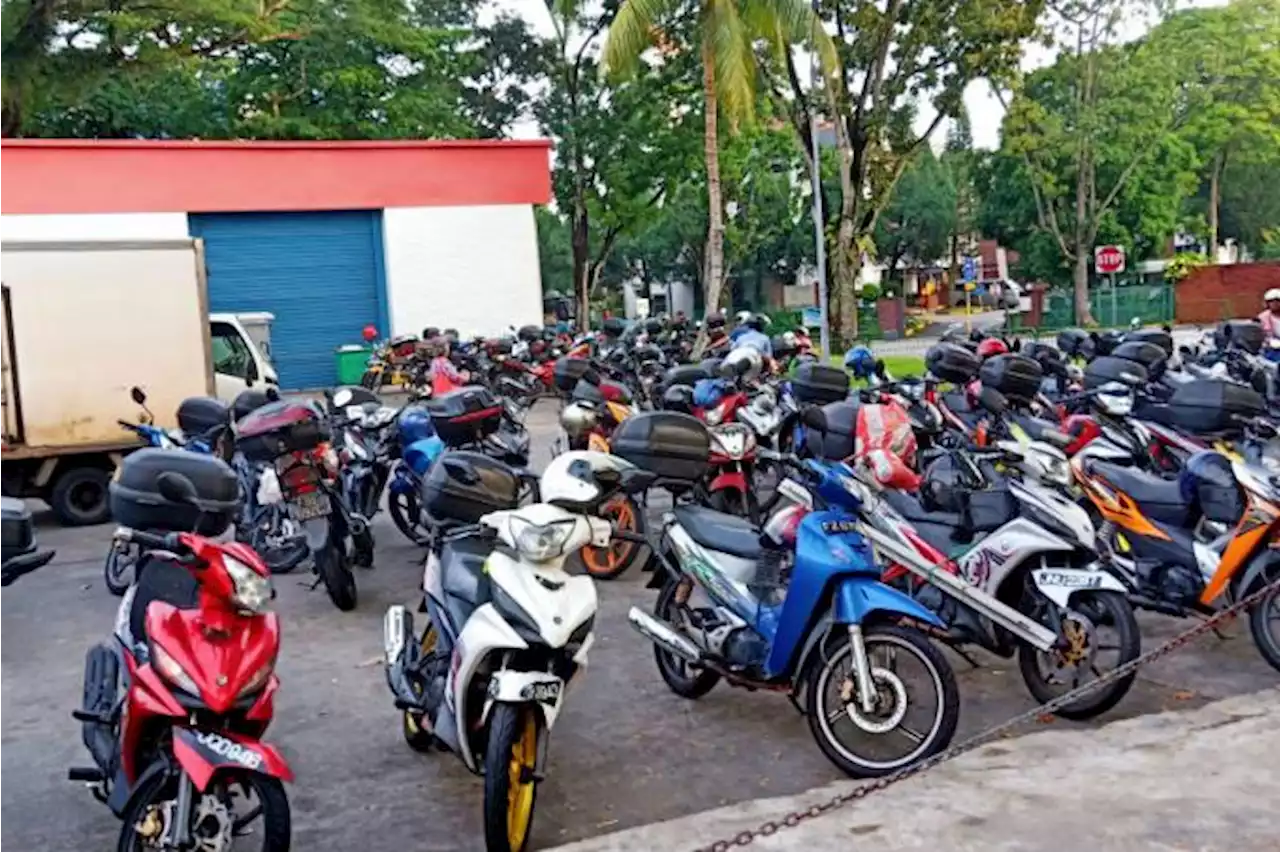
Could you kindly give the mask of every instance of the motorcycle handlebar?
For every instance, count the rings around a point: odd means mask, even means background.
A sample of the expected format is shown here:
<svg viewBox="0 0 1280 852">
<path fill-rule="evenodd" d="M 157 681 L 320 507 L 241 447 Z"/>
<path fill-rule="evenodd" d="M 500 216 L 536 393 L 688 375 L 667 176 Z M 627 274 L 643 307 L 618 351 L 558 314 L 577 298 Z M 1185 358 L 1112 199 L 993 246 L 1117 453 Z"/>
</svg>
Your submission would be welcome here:
<svg viewBox="0 0 1280 852">
<path fill-rule="evenodd" d="M 127 541 L 137 544 L 146 549 L 153 550 L 165 550 L 184 555 L 187 549 L 183 544 L 179 535 L 175 533 L 170 533 L 159 535 L 140 530 L 128 529 L 122 537 Z"/>
</svg>

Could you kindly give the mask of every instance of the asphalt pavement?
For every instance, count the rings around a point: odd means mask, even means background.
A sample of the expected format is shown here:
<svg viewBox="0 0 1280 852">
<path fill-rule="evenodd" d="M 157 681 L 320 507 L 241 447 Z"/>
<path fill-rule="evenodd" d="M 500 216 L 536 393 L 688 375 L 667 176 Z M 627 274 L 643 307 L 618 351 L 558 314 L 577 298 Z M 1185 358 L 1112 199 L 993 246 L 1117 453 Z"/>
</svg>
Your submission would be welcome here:
<svg viewBox="0 0 1280 852">
<path fill-rule="evenodd" d="M 569 696 L 553 735 L 549 776 L 540 789 L 532 848 L 545 848 L 765 797 L 790 796 L 841 778 L 814 744 L 804 720 L 783 697 L 719 687 L 697 703 L 671 695 L 656 673 L 650 646 L 626 625 L 630 605 L 651 606 L 654 595 L 636 570 L 600 588 L 598 636 L 587 675 Z M 357 576 L 361 601 L 355 612 L 341 613 L 301 575 L 276 579 L 283 633 L 277 715 L 268 735 L 290 759 L 298 780 L 290 787 L 295 849 L 376 852 L 481 849 L 481 782 L 449 754 L 417 755 L 405 745 L 382 671 L 381 619 L 388 604 L 416 602 L 421 567 L 419 554 L 382 515 L 373 522 L 378 544 L 376 567 Z M 80 700 L 84 651 L 109 636 L 118 600 L 103 587 L 101 567 L 112 528 L 63 529 L 46 520 L 39 530 L 41 544 L 59 551 L 54 562 L 4 591 L 0 604 L 2 814 L 0 840 L 6 850 L 54 851 L 112 849 L 118 827 L 108 810 L 65 776 L 67 767 L 89 763 L 70 713 Z M 1107 721 L 1153 712 L 1196 709 L 1213 700 L 1275 686 L 1277 674 L 1260 659 L 1243 624 L 1235 624 L 1224 639 L 1210 637 L 1153 665 Z M 983 657 L 980 670 L 953 656 L 963 699 L 959 739 L 1033 707 L 1012 662 Z M 543 459 L 553 434 L 554 410 L 545 404 L 531 418 L 534 446 Z M 1142 619 L 1148 648 L 1186 626 L 1163 617 Z M 1075 730 L 1090 726 L 1047 718 L 1029 729 Z"/>
</svg>

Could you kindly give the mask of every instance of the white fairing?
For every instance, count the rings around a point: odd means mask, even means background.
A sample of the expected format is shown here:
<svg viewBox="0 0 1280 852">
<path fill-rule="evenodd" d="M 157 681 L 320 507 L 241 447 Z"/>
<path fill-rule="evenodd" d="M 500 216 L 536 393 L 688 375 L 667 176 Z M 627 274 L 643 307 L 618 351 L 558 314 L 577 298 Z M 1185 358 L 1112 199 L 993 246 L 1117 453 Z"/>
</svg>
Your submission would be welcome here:
<svg viewBox="0 0 1280 852">
<path fill-rule="evenodd" d="M 1021 500 L 1031 502 L 1050 515 L 1074 533 L 1078 544 L 1093 547 L 1095 542 L 1095 529 L 1086 511 L 1056 490 L 1034 483 L 1015 481 L 1010 482 L 1012 492 Z"/>
<path fill-rule="evenodd" d="M 598 603 L 594 582 L 586 575 L 571 576 L 559 567 L 551 568 L 530 565 L 496 552 L 488 558 L 487 567 L 491 581 L 502 588 L 538 625 L 541 638 L 550 648 L 564 647 L 572 633 L 597 611 Z"/>
<path fill-rule="evenodd" d="M 981 541 L 978 545 L 955 560 L 961 572 L 968 581 L 993 595 L 1009 573 L 1029 557 L 1046 552 L 1068 552 L 1074 550 L 1076 545 L 1050 533 L 1031 521 L 1018 517 Z"/>
</svg>

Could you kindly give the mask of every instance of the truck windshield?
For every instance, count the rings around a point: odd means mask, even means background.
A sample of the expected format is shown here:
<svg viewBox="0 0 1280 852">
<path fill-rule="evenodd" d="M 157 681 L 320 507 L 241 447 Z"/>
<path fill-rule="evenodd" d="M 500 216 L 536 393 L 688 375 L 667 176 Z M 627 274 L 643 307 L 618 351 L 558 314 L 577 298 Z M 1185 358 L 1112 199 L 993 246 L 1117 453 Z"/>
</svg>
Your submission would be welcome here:
<svg viewBox="0 0 1280 852">
<path fill-rule="evenodd" d="M 211 346 L 214 371 L 221 374 L 254 379 L 258 378 L 253 356 L 246 342 L 235 327 L 227 323 L 213 322 L 211 326 Z"/>
</svg>

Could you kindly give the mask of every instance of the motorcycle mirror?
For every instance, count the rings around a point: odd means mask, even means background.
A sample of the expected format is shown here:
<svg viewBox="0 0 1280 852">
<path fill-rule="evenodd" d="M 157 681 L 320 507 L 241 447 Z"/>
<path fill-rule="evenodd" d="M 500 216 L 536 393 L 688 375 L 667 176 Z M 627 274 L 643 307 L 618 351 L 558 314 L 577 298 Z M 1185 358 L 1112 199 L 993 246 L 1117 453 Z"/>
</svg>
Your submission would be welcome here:
<svg viewBox="0 0 1280 852">
<path fill-rule="evenodd" d="M 133 386 L 130 390 L 131 399 L 140 406 L 145 404 L 147 398 L 145 393 L 139 386 Z"/>
<path fill-rule="evenodd" d="M 266 397 L 269 402 L 275 402 L 281 399 L 278 389 L 274 386 L 269 386 L 265 392 Z"/>
<path fill-rule="evenodd" d="M 826 433 L 828 429 L 827 421 L 824 410 L 819 407 L 813 406 L 804 410 L 801 416 L 802 422 L 805 426 L 821 433 Z"/>
<path fill-rule="evenodd" d="M 198 498 L 195 486 L 189 478 L 181 474 L 171 471 L 167 471 L 160 474 L 156 483 L 159 494 L 166 500 L 172 503 L 183 505 L 194 505 Z"/>
</svg>

